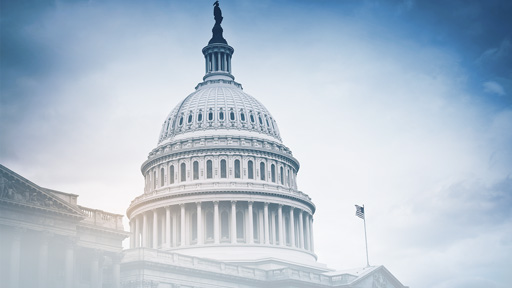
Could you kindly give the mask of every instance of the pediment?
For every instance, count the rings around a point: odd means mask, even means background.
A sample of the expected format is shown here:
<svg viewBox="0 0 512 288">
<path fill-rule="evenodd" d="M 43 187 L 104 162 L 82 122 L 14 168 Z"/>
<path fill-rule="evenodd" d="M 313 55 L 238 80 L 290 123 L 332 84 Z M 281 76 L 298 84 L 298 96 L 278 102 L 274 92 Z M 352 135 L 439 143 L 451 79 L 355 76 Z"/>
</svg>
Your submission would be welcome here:
<svg viewBox="0 0 512 288">
<path fill-rule="evenodd" d="M 351 287 L 364 288 L 404 288 L 405 286 L 399 282 L 397 278 L 392 275 L 384 266 L 378 266 L 376 267 L 372 267 L 370 271 L 359 277 L 353 283 L 352 281 Z"/>
<path fill-rule="evenodd" d="M 83 218 L 83 214 L 77 206 L 66 202 L 46 189 L 39 186 L 2 165 L 0 165 L 0 203 L 7 204 L 11 206 L 16 206 L 40 210 L 51 213 L 63 214 L 74 217 Z"/>
</svg>

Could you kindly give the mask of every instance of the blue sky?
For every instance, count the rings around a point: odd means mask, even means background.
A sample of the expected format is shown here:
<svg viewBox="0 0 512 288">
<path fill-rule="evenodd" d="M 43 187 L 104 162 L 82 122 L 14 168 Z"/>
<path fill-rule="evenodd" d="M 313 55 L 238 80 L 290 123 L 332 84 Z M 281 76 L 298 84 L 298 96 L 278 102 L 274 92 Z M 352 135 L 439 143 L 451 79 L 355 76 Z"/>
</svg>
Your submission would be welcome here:
<svg viewBox="0 0 512 288">
<path fill-rule="evenodd" d="M 222 1 L 224 36 L 235 49 L 232 72 L 247 92 L 262 102 L 276 118 L 284 141 L 301 163 L 298 179 L 299 189 L 310 195 L 317 206 L 315 217 L 315 243 L 319 261 L 338 269 L 365 266 L 363 227 L 353 205 L 364 204 L 367 208 L 370 264 L 383 264 L 405 284 L 414 287 L 509 287 L 512 281 L 508 268 L 512 266 L 512 33 L 512 2 L 500 1 L 261 1 Z M 131 200 L 144 191 L 140 166 L 156 143 L 161 125 L 171 109 L 201 81 L 204 71 L 201 50 L 210 38 L 213 21 L 211 1 L 1 1 L 0 54 L 0 163 L 42 186 L 80 195 L 80 204 L 124 214 Z"/>
</svg>

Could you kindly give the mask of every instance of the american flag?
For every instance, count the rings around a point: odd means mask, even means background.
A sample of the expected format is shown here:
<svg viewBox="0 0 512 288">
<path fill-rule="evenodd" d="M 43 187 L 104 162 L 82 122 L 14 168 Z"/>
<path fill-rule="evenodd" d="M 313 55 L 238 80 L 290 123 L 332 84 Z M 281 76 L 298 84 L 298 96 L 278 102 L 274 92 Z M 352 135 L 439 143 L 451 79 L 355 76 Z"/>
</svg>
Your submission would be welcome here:
<svg viewBox="0 0 512 288">
<path fill-rule="evenodd" d="M 357 205 L 355 205 L 356 209 L 356 213 L 355 215 L 360 218 L 363 219 L 365 219 L 364 211 L 364 207 Z"/>
</svg>

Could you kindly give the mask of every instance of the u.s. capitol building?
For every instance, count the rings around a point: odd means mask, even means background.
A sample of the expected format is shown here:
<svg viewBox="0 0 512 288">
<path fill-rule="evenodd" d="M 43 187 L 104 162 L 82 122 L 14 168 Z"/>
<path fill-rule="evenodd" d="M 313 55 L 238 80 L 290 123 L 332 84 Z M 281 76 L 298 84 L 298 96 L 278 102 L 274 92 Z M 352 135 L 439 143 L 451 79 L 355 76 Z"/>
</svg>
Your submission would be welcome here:
<svg viewBox="0 0 512 288">
<path fill-rule="evenodd" d="M 127 211 L 131 234 L 130 249 L 125 250 L 122 262 L 123 287 L 280 287 L 404 287 L 382 266 L 368 267 L 347 272 L 336 272 L 317 262 L 314 247 L 313 216 L 316 208 L 310 197 L 298 189 L 296 182 L 299 164 L 281 138 L 277 123 L 269 111 L 256 99 L 243 91 L 232 74 L 232 57 L 234 50 L 222 36 L 222 16 L 217 2 L 214 9 L 215 23 L 212 40 L 202 50 L 205 62 L 205 75 L 193 93 L 177 104 L 164 121 L 157 144 L 141 167 L 145 180 L 145 193 L 133 200 Z"/>
</svg>

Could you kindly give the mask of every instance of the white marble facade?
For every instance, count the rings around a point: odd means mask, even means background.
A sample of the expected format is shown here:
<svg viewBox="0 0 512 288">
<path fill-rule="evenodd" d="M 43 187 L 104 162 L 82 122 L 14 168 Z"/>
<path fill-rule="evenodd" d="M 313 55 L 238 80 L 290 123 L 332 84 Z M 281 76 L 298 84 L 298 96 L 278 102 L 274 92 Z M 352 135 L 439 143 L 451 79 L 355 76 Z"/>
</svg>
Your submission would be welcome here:
<svg viewBox="0 0 512 288">
<path fill-rule="evenodd" d="M 335 271 L 318 262 L 314 250 L 314 215 L 316 207 L 308 195 L 298 190 L 296 179 L 300 165 L 282 141 L 277 123 L 268 110 L 256 99 L 243 91 L 242 85 L 234 81 L 231 58 L 234 50 L 229 44 L 210 42 L 203 50 L 205 62 L 205 76 L 194 92 L 181 101 L 168 115 L 163 124 L 156 148 L 152 150 L 141 168 L 145 181 L 144 193 L 133 200 L 126 213 L 130 221 L 130 249 L 125 250 L 121 268 L 123 287 L 192 287 L 196 288 L 223 287 L 381 287 L 393 288 L 405 287 L 382 266 L 369 267 L 347 271 Z"/>
<path fill-rule="evenodd" d="M 120 287 L 120 263 L 122 255 L 122 240 L 128 236 L 122 225 L 122 216 L 77 205 L 77 195 L 52 190 L 40 187 L 0 164 L 0 287 L 17 288 L 40 288 L 109 287 L 116 288 Z"/>
</svg>

